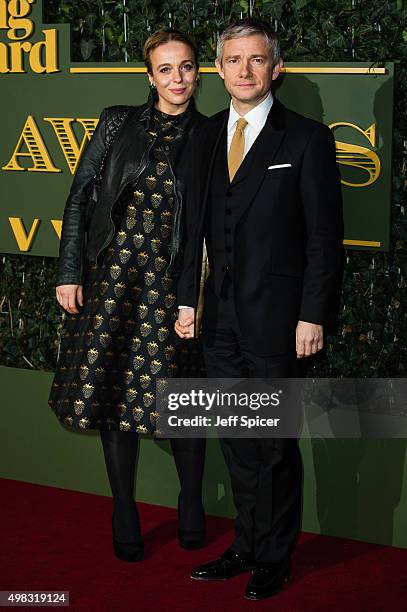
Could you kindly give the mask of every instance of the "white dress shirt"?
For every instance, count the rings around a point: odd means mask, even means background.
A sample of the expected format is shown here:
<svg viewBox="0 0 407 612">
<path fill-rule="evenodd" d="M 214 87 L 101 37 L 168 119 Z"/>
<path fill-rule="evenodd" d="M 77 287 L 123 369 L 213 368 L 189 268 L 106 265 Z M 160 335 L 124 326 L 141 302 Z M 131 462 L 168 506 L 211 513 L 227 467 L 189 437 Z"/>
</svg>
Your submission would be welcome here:
<svg viewBox="0 0 407 612">
<path fill-rule="evenodd" d="M 260 103 L 243 116 L 248 123 L 244 130 L 244 156 L 246 155 L 260 133 L 264 126 L 273 103 L 273 97 L 271 93 Z M 242 117 L 235 109 L 231 100 L 230 106 L 229 117 L 227 127 L 227 151 L 229 152 L 232 139 L 235 132 L 237 120 Z M 191 308 L 188 306 L 180 305 L 178 309 Z"/>
<path fill-rule="evenodd" d="M 244 130 L 244 156 L 246 155 L 260 133 L 264 126 L 273 103 L 273 97 L 271 93 L 260 103 L 243 116 L 248 123 Z M 232 101 L 230 104 L 229 118 L 227 126 L 227 150 L 229 151 L 232 139 L 236 129 L 236 123 L 241 117 L 234 107 Z"/>
</svg>

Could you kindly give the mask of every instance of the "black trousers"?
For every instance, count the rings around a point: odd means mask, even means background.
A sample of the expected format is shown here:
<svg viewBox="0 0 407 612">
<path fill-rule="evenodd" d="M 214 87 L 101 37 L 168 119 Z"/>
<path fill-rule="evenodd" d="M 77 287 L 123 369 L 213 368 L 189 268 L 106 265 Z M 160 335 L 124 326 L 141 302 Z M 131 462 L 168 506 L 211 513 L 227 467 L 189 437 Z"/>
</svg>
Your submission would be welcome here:
<svg viewBox="0 0 407 612">
<path fill-rule="evenodd" d="M 230 476 L 237 517 L 235 523 L 235 538 L 231 548 L 236 552 L 253 554 L 257 562 L 279 562 L 290 554 L 301 526 L 303 467 L 297 438 L 267 438 L 245 439 L 222 438 L 220 442 Z M 206 287 L 202 342 L 207 377 L 230 378 L 304 377 L 304 363 L 293 354 L 264 357 L 257 356 L 250 350 L 241 334 L 235 311 L 231 281 L 226 276 L 222 289 L 222 294 L 220 298 L 213 294 L 209 280 Z"/>
</svg>

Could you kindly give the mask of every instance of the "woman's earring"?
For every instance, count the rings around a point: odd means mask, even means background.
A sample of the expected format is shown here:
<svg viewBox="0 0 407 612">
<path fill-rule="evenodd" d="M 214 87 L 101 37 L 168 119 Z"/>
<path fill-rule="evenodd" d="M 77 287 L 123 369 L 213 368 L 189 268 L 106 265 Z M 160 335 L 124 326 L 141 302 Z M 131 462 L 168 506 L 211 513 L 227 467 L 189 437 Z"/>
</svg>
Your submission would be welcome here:
<svg viewBox="0 0 407 612">
<path fill-rule="evenodd" d="M 150 95 L 153 101 L 157 102 L 159 98 L 156 86 L 155 84 L 151 82 L 149 88 L 150 86 Z"/>
</svg>

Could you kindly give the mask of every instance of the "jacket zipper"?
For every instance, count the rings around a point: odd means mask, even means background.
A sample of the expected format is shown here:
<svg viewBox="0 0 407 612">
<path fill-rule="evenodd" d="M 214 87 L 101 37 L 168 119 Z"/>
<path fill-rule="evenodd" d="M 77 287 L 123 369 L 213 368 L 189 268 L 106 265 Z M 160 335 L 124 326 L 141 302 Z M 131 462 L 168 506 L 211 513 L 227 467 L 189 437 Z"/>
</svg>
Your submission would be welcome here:
<svg viewBox="0 0 407 612">
<path fill-rule="evenodd" d="M 168 163 L 173 181 L 173 185 L 175 201 L 176 205 L 174 208 L 174 212 L 180 213 L 179 209 L 181 205 L 180 195 L 177 189 L 176 178 L 173 171 L 169 158 L 166 151 L 163 152 Z M 175 238 L 174 234 L 175 234 L 177 228 L 175 227 L 176 215 L 174 214 L 172 231 L 170 249 L 170 261 L 166 269 L 166 273 L 170 274 L 175 260 L 174 245 Z"/>
<path fill-rule="evenodd" d="M 103 249 L 107 247 L 114 235 L 114 231 L 115 229 L 112 217 L 112 211 L 116 203 L 120 197 L 126 187 L 132 182 L 138 179 L 141 174 L 146 168 L 148 164 L 149 154 L 154 143 L 156 139 L 153 139 L 150 143 L 148 147 L 145 152 L 144 159 L 141 163 L 138 169 L 136 174 L 127 181 L 123 186 L 116 198 L 110 210 L 110 217 L 111 229 L 109 235 L 107 239 L 103 245 L 99 250 L 96 256 L 96 263 L 98 263 L 98 258 Z"/>
</svg>

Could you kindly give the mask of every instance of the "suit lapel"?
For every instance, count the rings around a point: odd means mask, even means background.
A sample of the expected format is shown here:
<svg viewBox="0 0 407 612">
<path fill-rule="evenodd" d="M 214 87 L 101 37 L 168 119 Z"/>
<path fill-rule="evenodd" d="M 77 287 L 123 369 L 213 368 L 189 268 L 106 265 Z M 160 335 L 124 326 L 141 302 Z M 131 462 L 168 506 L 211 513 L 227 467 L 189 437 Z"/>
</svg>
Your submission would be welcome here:
<svg viewBox="0 0 407 612">
<path fill-rule="evenodd" d="M 262 130 L 246 156 L 241 166 L 235 176 L 231 184 L 231 188 L 243 181 L 245 182 L 244 189 L 245 196 L 241 206 L 240 206 L 236 220 L 244 213 L 252 202 L 264 179 L 268 170 L 268 166 L 271 165 L 282 143 L 285 135 L 284 106 L 275 98 L 265 124 Z"/>
</svg>

